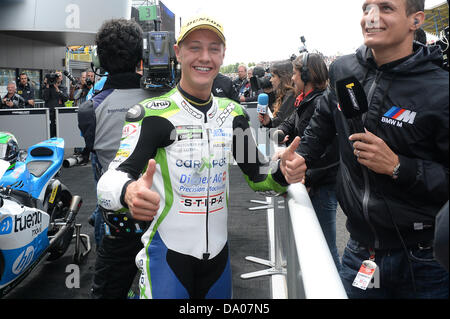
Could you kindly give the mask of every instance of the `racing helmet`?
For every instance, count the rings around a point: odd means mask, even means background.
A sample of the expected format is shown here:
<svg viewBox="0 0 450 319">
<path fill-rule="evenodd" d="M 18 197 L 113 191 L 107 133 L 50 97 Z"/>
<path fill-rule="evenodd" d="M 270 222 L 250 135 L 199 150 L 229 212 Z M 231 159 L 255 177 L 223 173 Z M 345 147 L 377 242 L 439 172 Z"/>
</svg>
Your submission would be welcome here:
<svg viewBox="0 0 450 319">
<path fill-rule="evenodd" d="M 11 164 L 11 165 L 15 163 L 18 157 L 19 151 L 19 146 L 16 139 L 13 134 L 6 132 L 0 132 L 0 159 L 7 161 Z"/>
</svg>

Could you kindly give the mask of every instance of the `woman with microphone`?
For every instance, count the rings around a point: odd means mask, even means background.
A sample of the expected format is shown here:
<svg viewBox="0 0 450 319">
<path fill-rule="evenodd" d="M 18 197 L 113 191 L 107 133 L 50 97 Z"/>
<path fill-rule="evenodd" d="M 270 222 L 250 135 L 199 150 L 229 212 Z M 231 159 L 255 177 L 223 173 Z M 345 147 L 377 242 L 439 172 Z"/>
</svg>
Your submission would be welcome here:
<svg viewBox="0 0 450 319">
<path fill-rule="evenodd" d="M 271 76 L 270 83 L 271 81 L 275 95 L 275 101 L 273 104 L 273 118 L 270 118 L 268 113 L 258 115 L 258 118 L 262 126 L 270 128 L 276 128 L 293 113 L 294 109 L 295 93 L 292 82 L 292 65 L 291 61 L 277 62 L 270 68 Z"/>
</svg>

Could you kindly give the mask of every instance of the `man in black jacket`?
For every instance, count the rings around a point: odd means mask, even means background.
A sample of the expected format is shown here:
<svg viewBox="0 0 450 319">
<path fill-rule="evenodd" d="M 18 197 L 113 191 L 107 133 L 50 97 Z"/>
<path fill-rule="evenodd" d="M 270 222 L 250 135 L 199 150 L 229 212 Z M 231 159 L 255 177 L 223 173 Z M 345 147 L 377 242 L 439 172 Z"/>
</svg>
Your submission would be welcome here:
<svg viewBox="0 0 450 319">
<path fill-rule="evenodd" d="M 19 76 L 20 80 L 17 86 L 17 93 L 24 99 L 26 108 L 34 107 L 34 89 L 31 84 L 26 73 L 22 72 Z"/>
<path fill-rule="evenodd" d="M 337 60 L 330 68 L 330 86 L 325 93 L 303 137 L 297 153 L 284 152 L 281 168 L 288 182 L 298 182 L 304 177 L 305 166 L 310 166 L 322 153 L 333 137 L 338 133 L 341 159 L 338 175 L 337 198 L 347 218 L 347 228 L 351 236 L 343 255 L 341 277 L 350 298 L 448 298 L 448 273 L 434 260 L 433 249 L 434 227 L 436 214 L 448 199 L 449 117 L 448 73 L 440 68 L 441 56 L 439 48 L 423 46 L 413 42 L 415 30 L 424 22 L 424 0 L 366 0 L 363 6 L 363 17 L 361 21 L 364 43 L 355 54 L 345 56 Z M 362 118 L 366 133 L 352 134 L 348 122 L 338 106 L 335 90 L 336 81 L 353 75 L 361 82 L 368 97 L 368 111 Z M 365 289 L 360 280 L 363 276 L 357 273 L 367 259 L 375 262 L 379 269 L 375 274 L 373 289 Z"/>
<path fill-rule="evenodd" d="M 53 74 L 48 74 L 44 80 L 43 97 L 45 103 L 45 107 L 49 108 L 50 116 L 50 137 L 57 137 L 56 126 L 56 114 L 55 107 L 64 107 L 64 103 L 69 99 L 67 88 L 62 84 L 62 72 L 57 72 Z M 56 78 L 53 76 L 56 75 Z"/>
</svg>

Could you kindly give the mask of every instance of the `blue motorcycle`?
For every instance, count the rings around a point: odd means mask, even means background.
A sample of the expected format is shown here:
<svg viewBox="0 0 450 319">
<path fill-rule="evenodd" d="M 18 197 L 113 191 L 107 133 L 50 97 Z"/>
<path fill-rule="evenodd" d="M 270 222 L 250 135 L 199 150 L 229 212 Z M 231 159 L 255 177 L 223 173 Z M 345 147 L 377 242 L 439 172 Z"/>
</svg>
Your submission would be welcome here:
<svg viewBox="0 0 450 319">
<path fill-rule="evenodd" d="M 12 134 L 0 132 L 0 298 L 8 293 L 18 284 L 43 260 L 54 260 L 64 255 L 73 239 L 75 239 L 75 252 L 72 259 L 78 265 L 91 250 L 89 236 L 80 233 L 81 224 L 76 224 L 76 216 L 82 204 L 81 197 L 72 195 L 68 189 L 56 178 L 61 168 L 64 157 L 64 140 L 60 138 L 53 138 L 29 147 L 28 152 L 20 151 L 16 140 Z"/>
</svg>

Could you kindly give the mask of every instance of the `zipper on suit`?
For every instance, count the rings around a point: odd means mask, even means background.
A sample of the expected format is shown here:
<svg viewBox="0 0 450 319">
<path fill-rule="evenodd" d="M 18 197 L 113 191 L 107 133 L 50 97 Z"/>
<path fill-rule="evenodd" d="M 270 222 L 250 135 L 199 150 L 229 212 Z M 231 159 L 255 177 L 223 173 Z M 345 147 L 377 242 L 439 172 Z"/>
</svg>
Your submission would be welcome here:
<svg viewBox="0 0 450 319">
<path fill-rule="evenodd" d="M 369 172 L 367 167 L 361 165 L 363 175 L 364 183 L 364 193 L 362 205 L 364 218 L 371 229 L 374 236 L 374 249 L 380 248 L 380 243 L 378 235 L 375 228 L 370 221 L 369 210 L 368 206 L 370 197 L 370 191 L 371 193 L 370 187 Z M 369 90 L 368 101 L 369 109 L 371 104 L 375 91 L 378 86 L 379 81 L 383 73 L 382 71 L 376 70 L 375 79 L 371 86 Z M 363 123 L 365 122 L 367 115 L 363 117 Z"/>
<path fill-rule="evenodd" d="M 207 167 L 208 171 L 208 176 L 206 204 L 206 209 L 205 224 L 206 230 L 205 228 L 206 238 L 206 250 L 204 254 L 203 255 L 203 260 L 208 260 L 210 256 L 209 247 L 209 208 L 210 188 L 210 173 L 211 168 L 210 167 L 210 163 L 208 163 Z M 206 127 L 207 139 L 208 154 L 209 156 L 210 150 L 210 131 L 208 127 Z M 208 155 L 208 161 L 211 159 Z"/>
</svg>

